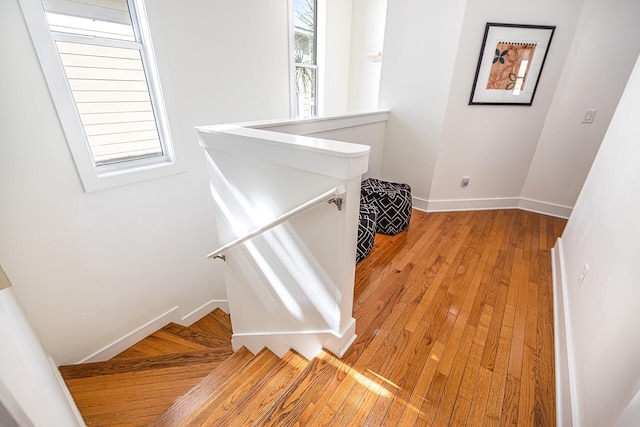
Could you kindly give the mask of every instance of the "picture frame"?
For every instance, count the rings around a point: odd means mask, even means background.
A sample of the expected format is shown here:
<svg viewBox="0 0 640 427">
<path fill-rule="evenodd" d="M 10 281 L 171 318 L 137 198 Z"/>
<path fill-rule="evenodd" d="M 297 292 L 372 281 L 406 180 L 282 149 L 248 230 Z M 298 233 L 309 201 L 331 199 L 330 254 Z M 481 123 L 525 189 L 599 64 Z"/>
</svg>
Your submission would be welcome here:
<svg viewBox="0 0 640 427">
<path fill-rule="evenodd" d="M 556 26 L 508 24 L 502 23 L 487 23 L 481 48 L 470 97 L 469 105 L 512 105 L 531 106 L 533 101 Z"/>
</svg>

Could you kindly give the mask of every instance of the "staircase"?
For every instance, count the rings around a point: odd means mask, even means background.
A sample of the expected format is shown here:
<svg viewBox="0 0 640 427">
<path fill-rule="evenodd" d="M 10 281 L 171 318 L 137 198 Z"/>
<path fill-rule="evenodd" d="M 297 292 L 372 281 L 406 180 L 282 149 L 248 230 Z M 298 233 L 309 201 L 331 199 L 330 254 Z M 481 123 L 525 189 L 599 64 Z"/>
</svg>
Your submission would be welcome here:
<svg viewBox="0 0 640 427">
<path fill-rule="evenodd" d="M 231 349 L 231 325 L 229 315 L 217 309 L 189 327 L 185 327 L 171 323 L 108 361 L 60 367 L 60 371 L 85 421 L 88 426 L 214 426 L 281 425 L 285 422 L 300 422 L 315 416 L 312 404 L 328 385 L 336 371 L 334 357 L 324 351 L 310 362 L 294 351 L 288 351 L 281 360 L 267 348 L 254 355 L 244 347 L 234 353 Z"/>
</svg>

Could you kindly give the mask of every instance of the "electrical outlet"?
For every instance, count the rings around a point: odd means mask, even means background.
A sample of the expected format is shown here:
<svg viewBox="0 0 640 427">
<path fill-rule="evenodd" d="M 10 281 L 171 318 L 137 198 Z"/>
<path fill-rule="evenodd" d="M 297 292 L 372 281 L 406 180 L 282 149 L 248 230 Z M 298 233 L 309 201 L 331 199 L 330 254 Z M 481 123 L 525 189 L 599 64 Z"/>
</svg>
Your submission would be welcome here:
<svg viewBox="0 0 640 427">
<path fill-rule="evenodd" d="M 469 176 L 463 176 L 461 182 L 461 187 L 467 187 L 469 186 L 470 178 Z"/>
<path fill-rule="evenodd" d="M 578 286 L 580 286 L 584 280 L 589 271 L 589 264 L 587 263 L 585 263 L 579 275 L 578 276 Z"/>
</svg>

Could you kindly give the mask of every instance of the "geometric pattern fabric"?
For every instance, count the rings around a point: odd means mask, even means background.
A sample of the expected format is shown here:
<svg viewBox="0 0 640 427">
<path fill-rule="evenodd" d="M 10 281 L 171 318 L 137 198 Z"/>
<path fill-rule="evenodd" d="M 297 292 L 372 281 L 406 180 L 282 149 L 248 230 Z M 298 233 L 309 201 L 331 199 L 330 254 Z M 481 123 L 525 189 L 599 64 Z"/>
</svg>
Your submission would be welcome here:
<svg viewBox="0 0 640 427">
<path fill-rule="evenodd" d="M 356 263 L 358 263 L 368 255 L 372 249 L 374 244 L 376 225 L 377 209 L 374 204 L 369 204 L 361 202 L 359 212 L 359 219 L 356 252 Z"/>
<path fill-rule="evenodd" d="M 377 208 L 376 229 L 377 233 L 392 235 L 396 234 L 406 229 L 410 222 L 412 207 L 411 187 L 407 184 L 401 183 L 392 183 L 373 178 L 368 178 L 361 183 L 361 204 L 373 204 Z"/>
</svg>

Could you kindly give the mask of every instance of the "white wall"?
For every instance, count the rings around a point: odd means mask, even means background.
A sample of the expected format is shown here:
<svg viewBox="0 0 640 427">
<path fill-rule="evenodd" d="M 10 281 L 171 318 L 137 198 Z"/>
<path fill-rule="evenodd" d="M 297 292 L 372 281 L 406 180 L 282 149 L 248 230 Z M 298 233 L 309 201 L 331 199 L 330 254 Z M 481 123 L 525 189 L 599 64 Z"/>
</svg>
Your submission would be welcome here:
<svg viewBox="0 0 640 427">
<path fill-rule="evenodd" d="M 356 143 L 369 146 L 371 150 L 369 157 L 369 168 L 364 175 L 364 178 L 381 176 L 382 154 L 384 146 L 384 138 L 386 126 L 386 122 L 375 123 L 347 128 L 316 133 L 308 135 L 321 138 Z"/>
<path fill-rule="evenodd" d="M 574 0 L 559 2 L 552 0 L 517 2 L 506 0 L 492 0 L 480 2 L 468 2 L 458 50 L 443 128 L 429 200 L 501 198 L 519 197 L 523 186 L 554 91 L 572 39 L 582 0 Z M 469 106 L 468 102 L 485 28 L 486 22 L 519 23 L 557 26 L 532 106 Z M 462 175 L 471 176 L 469 187 L 462 188 L 460 184 Z"/>
<path fill-rule="evenodd" d="M 383 179 L 410 183 L 414 196 L 428 198 L 437 154 L 440 141 L 459 39 L 467 0 L 455 0 L 443 2 L 429 2 L 420 0 L 388 1 L 380 87 L 380 108 L 390 109 L 390 117 L 387 126 L 382 174 Z"/>
<path fill-rule="evenodd" d="M 353 6 L 351 32 L 351 41 L 347 111 L 375 110 L 378 105 L 379 88 L 382 62 L 372 62 L 368 56 L 369 53 L 382 52 L 384 40 L 386 10 L 387 0 L 352 0 Z"/>
<path fill-rule="evenodd" d="M 171 82 L 177 99 L 175 100 L 185 136 L 191 142 L 196 140 L 193 126 L 272 118 L 289 117 L 288 42 L 288 6 L 286 0 L 250 0 L 241 4 L 220 0 L 191 0 L 184 2 L 165 0 L 151 0 L 158 3 L 160 14 L 158 29 L 162 31 L 164 44 L 169 56 Z M 200 149 L 196 148 L 197 157 L 201 155 Z"/>
<path fill-rule="evenodd" d="M 368 112 L 351 113 L 335 116 L 319 117 L 302 121 L 297 119 L 289 120 L 268 121 L 257 124 L 244 124 L 248 126 L 283 133 L 307 136 L 366 145 L 370 147 L 368 168 L 364 177 L 381 177 L 382 158 L 386 125 L 388 118 L 388 111 L 373 111 Z"/>
<path fill-rule="evenodd" d="M 564 288 L 569 317 L 569 332 L 573 359 L 568 362 L 575 380 L 573 418 L 575 426 L 610 426 L 622 414 L 619 425 L 625 425 L 623 418 L 638 412 L 638 405 L 633 400 L 640 388 L 640 312 L 637 307 L 640 297 L 638 252 L 640 205 L 640 198 L 634 189 L 640 179 L 640 144 L 640 60 L 636 66 L 604 139 L 561 239 L 564 265 Z M 578 286 L 577 277 L 588 261 L 589 271 L 581 286 Z"/>
<path fill-rule="evenodd" d="M 618 417 L 613 427 L 635 427 L 637 424 L 637 422 L 640 418 L 640 389 L 632 400 L 626 407 L 622 413 Z"/>
<path fill-rule="evenodd" d="M 351 38 L 352 10 L 352 0 L 323 0 L 320 4 L 324 3 L 326 29 L 320 20 L 319 27 L 324 29 L 324 37 L 320 35 L 320 44 L 324 38 L 324 44 L 318 48 L 324 51 L 324 68 L 320 63 L 319 78 L 320 92 L 325 97 L 321 102 L 322 108 L 320 114 L 332 115 L 347 112 L 349 89 L 349 77 Z M 321 7 L 318 14 L 322 14 Z"/>
<path fill-rule="evenodd" d="M 640 15 L 640 2 L 633 0 L 585 0 L 584 5 L 566 63 L 553 98 L 522 193 L 524 197 L 573 207 L 588 172 L 640 50 L 640 27 L 637 22 Z M 581 123 L 586 108 L 598 109 L 594 124 Z M 612 60 L 602 60 L 601 53 L 605 51 Z"/>
<path fill-rule="evenodd" d="M 320 0 L 318 4 L 319 22 L 319 58 L 324 58 L 324 62 L 320 62 L 319 80 L 321 99 L 321 115 L 333 115 L 351 112 L 377 109 L 380 80 L 381 63 L 372 63 L 366 54 L 376 51 L 382 51 L 385 27 L 386 0 Z"/>
<path fill-rule="evenodd" d="M 219 267 L 203 258 L 217 243 L 213 213 L 213 203 L 209 193 L 204 155 L 193 130 L 193 125 L 288 116 L 288 103 L 287 0 L 255 0 L 238 4 L 230 2 L 153 0 L 148 3 L 159 12 L 151 16 L 152 33 L 162 36 L 169 69 L 160 69 L 161 77 L 172 85 L 178 117 L 170 117 L 170 123 L 184 148 L 188 170 L 183 174 L 88 194 L 83 191 L 26 28 L 17 0 L 0 1 L 0 24 L 3 47 L 8 59 L 0 69 L 0 188 L 0 259 L 13 282 L 13 292 L 47 350 L 59 364 L 74 363 L 177 305 L 182 317 L 211 300 L 226 298 Z"/>
<path fill-rule="evenodd" d="M 42 427 L 53 426 L 77 426 L 82 425 L 78 420 L 74 411 L 66 399 L 61 386 L 48 361 L 45 353 L 16 302 L 10 288 L 0 290 L 0 340 L 2 347 L 0 354 L 0 405 L 4 407 L 9 414 L 0 409 L 0 425 L 5 426 L 17 425 Z M 10 414 L 18 424 L 11 423 L 4 418 Z"/>
<path fill-rule="evenodd" d="M 442 209 L 496 207 L 520 207 L 568 216 L 583 182 L 640 46 L 640 29 L 634 21 L 640 6 L 632 0 L 571 0 L 559 3 L 551 0 L 518 2 L 503 0 L 489 0 L 474 2 L 459 1 L 442 3 L 408 1 L 388 3 L 388 7 L 380 92 L 380 106 L 391 110 L 387 131 L 382 178 L 411 183 L 416 206 L 435 210 Z M 469 106 L 468 102 L 486 22 L 495 22 L 556 25 L 556 30 L 532 107 Z M 593 125 L 580 125 L 586 107 L 600 110 Z M 463 175 L 472 177 L 468 188 L 460 188 L 460 182 Z M 602 52 L 616 60 L 602 60 Z"/>
</svg>

